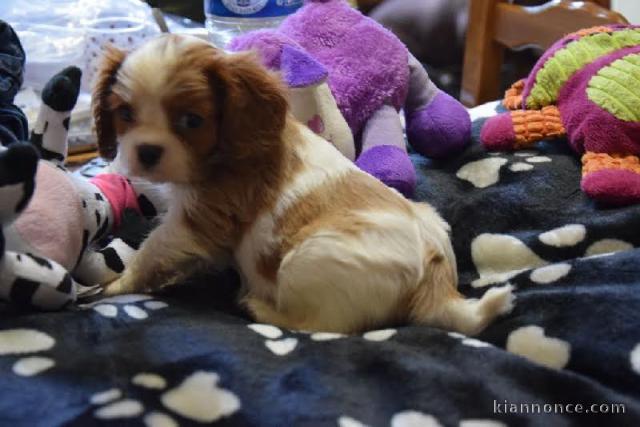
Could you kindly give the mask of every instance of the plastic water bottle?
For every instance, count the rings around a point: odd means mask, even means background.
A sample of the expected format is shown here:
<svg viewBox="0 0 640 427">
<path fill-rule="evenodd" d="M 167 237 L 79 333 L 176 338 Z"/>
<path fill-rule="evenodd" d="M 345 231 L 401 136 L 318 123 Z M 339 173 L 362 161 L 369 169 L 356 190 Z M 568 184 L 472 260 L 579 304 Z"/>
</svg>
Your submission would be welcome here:
<svg viewBox="0 0 640 427">
<path fill-rule="evenodd" d="M 303 5 L 304 0 L 204 0 L 204 9 L 206 17 L 206 25 L 210 39 L 217 47 L 225 49 L 230 40 L 239 35 L 254 30 L 277 27 L 286 16 L 294 12 Z"/>
</svg>

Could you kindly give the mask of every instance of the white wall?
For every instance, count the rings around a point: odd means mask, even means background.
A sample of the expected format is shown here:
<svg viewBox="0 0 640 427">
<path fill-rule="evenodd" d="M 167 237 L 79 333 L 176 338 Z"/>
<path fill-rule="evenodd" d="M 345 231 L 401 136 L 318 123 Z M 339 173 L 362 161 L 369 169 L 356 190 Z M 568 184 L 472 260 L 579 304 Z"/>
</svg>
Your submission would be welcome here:
<svg viewBox="0 0 640 427">
<path fill-rule="evenodd" d="M 640 0 L 612 0 L 612 9 L 613 9 L 621 13 L 632 23 L 636 24 L 640 24 Z"/>
</svg>

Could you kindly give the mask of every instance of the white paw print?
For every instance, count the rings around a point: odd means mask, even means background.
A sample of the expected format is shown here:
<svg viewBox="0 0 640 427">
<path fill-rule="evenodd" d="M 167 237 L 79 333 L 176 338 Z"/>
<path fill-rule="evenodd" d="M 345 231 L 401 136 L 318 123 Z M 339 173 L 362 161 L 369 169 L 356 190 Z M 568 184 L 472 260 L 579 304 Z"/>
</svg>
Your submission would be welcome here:
<svg viewBox="0 0 640 427">
<path fill-rule="evenodd" d="M 537 255 L 523 242 L 517 238 L 509 235 L 484 233 L 476 237 L 471 244 L 472 259 L 480 277 L 472 282 L 473 287 L 482 287 L 507 281 L 521 272 L 531 268 L 541 267 L 549 263 Z"/>
<path fill-rule="evenodd" d="M 455 339 L 460 340 L 461 344 L 472 347 L 478 348 L 493 347 L 492 344 L 473 338 L 468 337 L 465 335 L 455 332 L 448 332 L 449 336 Z"/>
<path fill-rule="evenodd" d="M 535 325 L 527 325 L 519 328 L 511 332 L 508 337 L 506 345 L 506 350 L 512 353 L 517 354 L 537 363 L 551 368 L 560 369 L 564 368 L 568 363 L 570 358 L 571 346 L 568 342 L 557 338 L 547 336 L 543 328 Z"/>
<path fill-rule="evenodd" d="M 489 153 L 486 158 L 467 163 L 460 168 L 456 174 L 458 178 L 469 182 L 477 188 L 485 188 L 494 185 L 499 181 L 501 168 L 505 165 L 509 164 L 508 169 L 512 172 L 516 173 L 525 172 L 533 170 L 535 164 L 545 163 L 553 161 L 550 157 L 537 155 L 537 152 L 529 151 L 515 152 L 511 158 L 516 160 L 512 161 L 502 156 L 508 156 L 507 154 L 499 152 Z"/>
<path fill-rule="evenodd" d="M 515 157 L 524 159 L 524 161 L 518 161 L 510 165 L 509 168 L 512 172 L 522 172 L 529 171 L 534 169 L 534 164 L 552 162 L 552 158 L 545 156 L 540 156 L 537 152 L 533 151 L 522 151 L 513 153 Z"/>
<path fill-rule="evenodd" d="M 27 353 L 35 353 L 50 350 L 55 344 L 55 339 L 49 335 L 40 331 L 33 329 L 20 328 L 14 329 L 0 330 L 0 356 L 16 356 L 23 355 Z M 55 366 L 55 361 L 49 357 L 37 356 L 25 356 L 16 360 L 12 367 L 13 374 L 21 376 L 28 377 L 40 374 Z"/>
<path fill-rule="evenodd" d="M 552 264 L 535 253 L 521 240 L 511 235 L 484 233 L 472 240 L 471 249 L 472 259 L 480 277 L 472 282 L 472 286 L 481 287 L 504 282 L 527 270 L 532 270 L 529 278 L 533 283 L 542 284 L 549 284 L 557 281 L 569 274 L 572 267 L 567 263 Z M 541 233 L 537 239 L 546 246 L 560 248 L 576 246 L 587 238 L 587 228 L 581 224 L 569 224 Z M 615 245 L 611 247 L 619 247 Z"/>
<path fill-rule="evenodd" d="M 572 268 L 571 263 L 561 262 L 552 264 L 535 253 L 521 240 L 508 234 L 500 234 L 484 233 L 477 236 L 471 243 L 471 255 L 479 277 L 470 284 L 474 287 L 482 287 L 505 282 L 525 271 L 532 270 L 529 277 L 533 283 L 545 285 L 556 282 L 569 274 Z M 587 228 L 581 224 L 568 224 L 542 233 L 538 236 L 538 240 L 548 247 L 561 248 L 573 247 L 585 241 L 588 236 Z M 610 238 L 598 240 L 588 246 L 581 258 L 585 259 L 610 255 L 619 252 L 633 249 L 633 245 L 622 240 Z"/>
<path fill-rule="evenodd" d="M 170 412 L 193 421 L 204 423 L 212 423 L 236 413 L 241 408 L 241 403 L 238 397 L 230 391 L 219 386 L 220 377 L 216 372 L 196 371 L 187 377 L 177 386 L 165 391 L 168 382 L 161 376 L 155 373 L 143 372 L 136 375 L 131 379 L 133 385 L 146 389 L 161 392 L 160 399 L 163 406 Z M 145 415 L 144 405 L 139 401 L 132 398 L 124 397 L 122 391 L 116 387 L 95 394 L 89 398 L 91 404 L 96 405 L 94 412 L 94 417 L 102 420 L 127 419 L 144 416 L 143 420 L 147 427 L 166 427 L 179 426 L 178 422 L 169 414 L 153 410 Z"/>
<path fill-rule="evenodd" d="M 283 337 L 284 333 L 281 329 L 275 326 L 266 324 L 250 324 L 246 326 L 253 331 L 266 338 L 265 347 L 278 356 L 284 356 L 296 349 L 299 343 L 299 339 L 295 337 Z M 382 329 L 369 331 L 363 334 L 362 338 L 368 341 L 380 342 L 388 340 L 398 333 L 396 329 Z M 331 332 L 320 332 L 310 333 L 302 331 L 295 331 L 295 333 L 308 335 L 311 340 L 316 342 L 333 341 L 349 337 L 348 335 Z"/>
<path fill-rule="evenodd" d="M 152 297 L 148 295 L 136 294 L 120 295 L 106 298 L 87 304 L 79 305 L 81 309 L 93 310 L 104 317 L 111 318 L 115 318 L 123 313 L 130 318 L 140 320 L 148 318 L 149 314 L 149 310 L 153 311 L 168 307 L 168 304 L 162 301 L 156 300 Z"/>
<path fill-rule="evenodd" d="M 637 343 L 639 344 L 635 345 L 630 354 L 630 361 L 631 367 L 632 369 L 635 373 L 640 375 L 640 343 Z"/>
<path fill-rule="evenodd" d="M 283 334 L 282 330 L 275 326 L 264 324 L 249 324 L 247 327 L 267 339 L 265 342 L 265 347 L 278 356 L 284 356 L 292 352 L 298 346 L 298 339 L 294 337 L 281 338 Z"/>
</svg>

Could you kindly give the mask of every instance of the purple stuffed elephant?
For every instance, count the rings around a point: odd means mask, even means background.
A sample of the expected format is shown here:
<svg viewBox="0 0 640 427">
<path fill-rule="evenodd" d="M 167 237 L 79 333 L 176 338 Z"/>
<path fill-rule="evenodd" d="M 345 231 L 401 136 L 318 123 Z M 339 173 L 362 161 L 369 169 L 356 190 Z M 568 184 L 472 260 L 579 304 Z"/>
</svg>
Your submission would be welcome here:
<svg viewBox="0 0 640 427">
<path fill-rule="evenodd" d="M 457 101 L 437 88 L 431 81 L 425 70 L 395 35 L 348 5 L 345 0 L 308 0 L 299 11 L 285 19 L 278 29 L 252 32 L 234 39 L 229 46 L 231 51 L 256 50 L 266 67 L 280 72 L 291 90 L 290 99 L 294 115 L 335 145 L 343 153 L 354 160 L 359 167 L 407 196 L 413 193 L 416 183 L 416 174 L 407 152 L 399 110 L 404 109 L 408 142 L 417 152 L 425 156 L 439 159 L 458 153 L 468 144 L 470 137 L 470 120 L 466 109 Z M 336 105 L 336 114 L 331 114 L 331 104 Z"/>
</svg>

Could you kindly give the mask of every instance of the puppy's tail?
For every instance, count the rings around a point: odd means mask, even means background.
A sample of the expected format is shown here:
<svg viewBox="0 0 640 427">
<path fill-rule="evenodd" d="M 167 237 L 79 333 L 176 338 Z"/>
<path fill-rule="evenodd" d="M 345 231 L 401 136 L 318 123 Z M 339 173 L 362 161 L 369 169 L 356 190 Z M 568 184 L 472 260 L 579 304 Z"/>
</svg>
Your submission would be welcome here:
<svg viewBox="0 0 640 427">
<path fill-rule="evenodd" d="M 420 323 L 462 333 L 471 337 L 479 333 L 498 316 L 510 312 L 514 305 L 513 285 L 508 285 L 490 289 L 479 299 L 467 299 L 457 291 L 457 278 L 454 264 L 452 273 L 452 266 L 444 261 L 441 256 L 435 256 L 427 266 L 428 271 L 413 298 L 409 320 L 415 323 Z"/>
</svg>

